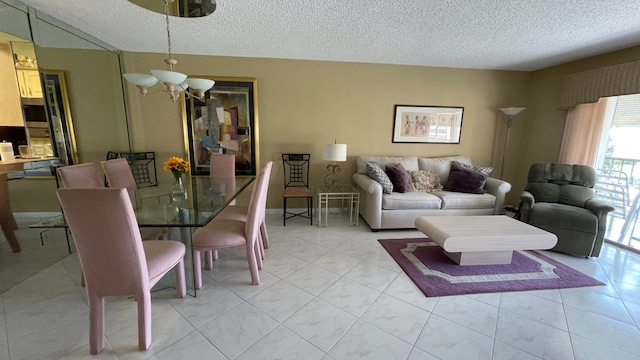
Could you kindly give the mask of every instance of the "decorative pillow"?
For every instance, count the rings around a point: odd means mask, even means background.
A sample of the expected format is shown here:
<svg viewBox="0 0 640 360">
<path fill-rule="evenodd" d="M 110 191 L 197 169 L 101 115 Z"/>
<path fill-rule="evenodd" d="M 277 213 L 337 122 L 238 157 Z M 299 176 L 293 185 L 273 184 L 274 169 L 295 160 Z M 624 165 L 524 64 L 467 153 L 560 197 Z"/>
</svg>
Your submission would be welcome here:
<svg viewBox="0 0 640 360">
<path fill-rule="evenodd" d="M 484 193 L 484 185 L 488 176 L 476 171 L 469 170 L 453 162 L 452 162 L 448 179 L 444 186 L 444 190 L 458 192 L 478 194 Z"/>
<path fill-rule="evenodd" d="M 367 172 L 368 176 L 377 182 L 381 185 L 384 193 L 390 194 L 393 190 L 393 185 L 387 174 L 385 172 L 377 163 L 373 162 L 367 162 L 366 167 L 367 165 Z"/>
<path fill-rule="evenodd" d="M 468 170 L 479 172 L 487 176 L 489 176 L 493 170 L 493 168 L 491 167 L 477 167 L 470 165 L 466 164 L 453 160 L 452 163 L 456 163 L 456 165 L 457 165 L 464 168 Z"/>
<path fill-rule="evenodd" d="M 415 191 L 426 192 L 441 191 L 443 188 L 438 175 L 435 171 L 431 170 L 420 170 L 416 171 L 409 171 L 412 178 L 414 189 Z"/>
<path fill-rule="evenodd" d="M 412 192 L 414 191 L 414 189 L 411 176 L 401 163 L 398 163 L 394 165 L 387 165 L 385 169 L 386 172 L 393 185 L 394 190 L 401 193 Z"/>
</svg>

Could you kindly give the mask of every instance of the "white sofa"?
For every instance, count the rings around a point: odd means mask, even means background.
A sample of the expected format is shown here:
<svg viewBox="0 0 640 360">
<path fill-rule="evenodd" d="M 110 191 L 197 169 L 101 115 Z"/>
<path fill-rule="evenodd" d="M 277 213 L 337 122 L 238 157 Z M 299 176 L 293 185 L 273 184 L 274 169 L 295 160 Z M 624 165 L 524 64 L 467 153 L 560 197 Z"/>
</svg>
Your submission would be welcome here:
<svg viewBox="0 0 640 360">
<path fill-rule="evenodd" d="M 425 192 L 413 192 L 384 194 L 380 184 L 368 176 L 366 162 L 373 161 L 383 166 L 401 163 L 407 171 L 424 170 L 433 170 L 439 175 L 441 184 L 445 184 L 448 177 L 452 159 L 468 165 L 473 165 L 470 158 L 466 156 L 455 156 L 432 158 L 412 156 L 359 156 L 356 161 L 356 173 L 351 177 L 360 193 L 360 204 L 359 211 L 361 215 L 373 231 L 385 229 L 415 228 L 415 219 L 420 216 L 451 215 L 481 215 L 504 214 L 504 203 L 506 193 L 510 191 L 512 184 L 495 178 L 487 177 L 484 194 L 473 194 L 447 191 Z"/>
</svg>

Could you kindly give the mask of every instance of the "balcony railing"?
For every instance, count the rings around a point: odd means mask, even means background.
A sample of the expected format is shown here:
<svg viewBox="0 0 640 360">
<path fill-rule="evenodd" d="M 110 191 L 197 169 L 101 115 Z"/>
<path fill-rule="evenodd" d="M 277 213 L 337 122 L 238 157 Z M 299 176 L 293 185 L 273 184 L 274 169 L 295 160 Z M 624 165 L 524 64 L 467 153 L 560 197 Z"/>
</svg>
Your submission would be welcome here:
<svg viewBox="0 0 640 360">
<path fill-rule="evenodd" d="M 634 249 L 640 251 L 640 234 L 632 234 L 636 228 L 635 224 L 638 220 L 640 189 L 640 159 L 636 159 L 612 157 L 605 157 L 602 168 L 598 169 L 598 182 L 595 187 L 596 192 L 596 196 L 616 207 L 616 211 L 610 213 L 606 237 L 608 241 L 614 242 Z"/>
</svg>

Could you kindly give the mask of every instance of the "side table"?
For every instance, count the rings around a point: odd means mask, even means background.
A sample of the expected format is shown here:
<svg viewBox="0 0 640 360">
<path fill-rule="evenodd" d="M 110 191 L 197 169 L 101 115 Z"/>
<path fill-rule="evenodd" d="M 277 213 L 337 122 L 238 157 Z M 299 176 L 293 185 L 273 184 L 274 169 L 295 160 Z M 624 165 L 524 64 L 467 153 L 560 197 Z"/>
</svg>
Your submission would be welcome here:
<svg viewBox="0 0 640 360">
<path fill-rule="evenodd" d="M 344 184 L 340 184 L 334 188 L 330 189 L 323 186 L 316 186 L 317 202 L 318 226 L 322 227 L 323 211 L 324 206 L 324 222 L 326 227 L 328 224 L 329 202 L 331 200 L 341 200 L 341 209 L 345 209 L 348 208 L 349 214 L 350 226 L 358 226 L 359 210 L 359 200 L 360 194 L 358 190 L 350 185 Z M 345 205 L 345 199 L 349 203 Z"/>
</svg>

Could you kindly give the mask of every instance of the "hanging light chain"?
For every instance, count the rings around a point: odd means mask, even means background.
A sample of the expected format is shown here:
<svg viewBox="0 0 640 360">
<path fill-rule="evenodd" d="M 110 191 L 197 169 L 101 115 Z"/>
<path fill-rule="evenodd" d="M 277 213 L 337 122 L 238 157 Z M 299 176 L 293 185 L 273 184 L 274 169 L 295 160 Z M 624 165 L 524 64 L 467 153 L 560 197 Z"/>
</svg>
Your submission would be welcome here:
<svg viewBox="0 0 640 360">
<path fill-rule="evenodd" d="M 167 34 L 168 50 L 167 54 L 168 58 L 168 60 L 173 60 L 172 54 L 171 41 L 170 27 L 169 22 L 169 4 L 170 0 L 165 0 L 165 12 L 166 28 Z M 173 61 L 171 61 L 167 62 L 170 71 L 175 71 Z"/>
</svg>

